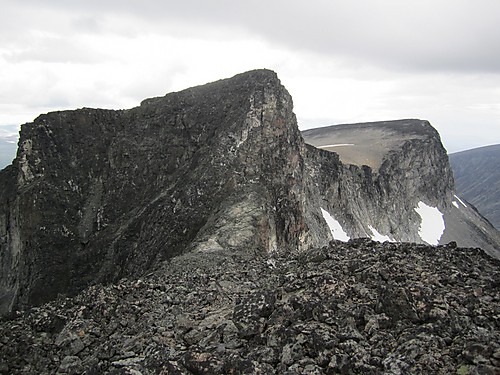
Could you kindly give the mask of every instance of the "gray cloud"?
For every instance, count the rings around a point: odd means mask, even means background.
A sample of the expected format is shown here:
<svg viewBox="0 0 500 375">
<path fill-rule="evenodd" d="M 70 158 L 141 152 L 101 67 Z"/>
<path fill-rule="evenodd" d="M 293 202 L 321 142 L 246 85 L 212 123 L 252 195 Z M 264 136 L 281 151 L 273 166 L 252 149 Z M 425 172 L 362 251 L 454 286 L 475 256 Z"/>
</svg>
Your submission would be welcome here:
<svg viewBox="0 0 500 375">
<path fill-rule="evenodd" d="M 85 15 L 72 25 L 76 31 L 97 32 L 102 29 L 97 20 L 104 14 L 117 14 L 131 18 L 131 29 L 135 28 L 133 20 L 175 33 L 176 29 L 187 25 L 191 33 L 207 35 L 206 27 L 210 27 L 215 35 L 219 29 L 224 33 L 227 28 L 237 29 L 258 35 L 266 40 L 296 49 L 313 51 L 320 54 L 361 60 L 389 69 L 436 71 L 500 72 L 500 35 L 497 17 L 500 12 L 500 2 L 493 0 L 470 1 L 466 0 L 422 0 L 410 3 L 397 0 L 365 1 L 334 1 L 318 0 L 305 2 L 279 0 L 269 1 L 257 0 L 245 2 L 223 0 L 209 1 L 185 0 L 181 2 L 144 0 L 140 2 L 111 0 L 105 1 L 89 0 L 85 2 L 71 2 L 59 0 L 43 1 L 43 7 L 51 6 L 60 11 L 78 12 Z M 40 6 L 36 0 L 24 1 L 34 7 Z"/>
<path fill-rule="evenodd" d="M 12 51 L 4 55 L 5 59 L 10 62 L 18 63 L 26 61 L 35 61 L 53 63 L 72 63 L 83 64 L 96 63 L 104 60 L 105 56 L 97 53 L 92 47 L 81 42 L 77 44 L 70 39 L 65 37 L 45 36 L 31 37 L 30 42 L 25 44 L 22 49 Z"/>
</svg>

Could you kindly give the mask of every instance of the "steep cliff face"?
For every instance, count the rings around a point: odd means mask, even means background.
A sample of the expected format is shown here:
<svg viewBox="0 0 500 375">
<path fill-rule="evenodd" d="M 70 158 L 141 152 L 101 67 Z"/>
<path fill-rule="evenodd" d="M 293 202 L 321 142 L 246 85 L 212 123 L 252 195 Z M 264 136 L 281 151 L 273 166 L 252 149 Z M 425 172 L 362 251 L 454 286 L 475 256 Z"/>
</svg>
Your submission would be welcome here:
<svg viewBox="0 0 500 375">
<path fill-rule="evenodd" d="M 445 211 L 451 204 L 452 182 L 445 154 L 435 130 L 428 123 L 418 122 L 417 135 L 384 155 L 378 168 L 343 163 L 337 154 L 306 145 L 297 127 L 291 97 L 273 71 L 257 70 L 228 79 L 143 101 L 139 107 L 121 111 L 90 109 L 49 113 L 22 127 L 17 157 L 12 165 L 0 172 L 0 313 L 39 304 L 62 294 L 73 294 L 89 284 L 112 281 L 145 273 L 161 261 L 186 252 L 288 253 L 326 244 L 333 238 L 329 228 L 336 219 L 350 237 L 370 236 L 376 232 L 398 240 L 419 241 L 419 215 L 414 209 L 421 201 Z M 405 133 L 414 132 L 414 122 L 405 127 Z M 480 233 L 492 243 L 491 235 Z"/>
<path fill-rule="evenodd" d="M 410 119 L 402 120 L 333 126 L 309 130 L 302 132 L 305 142 L 315 146 L 306 161 L 313 170 L 318 170 L 318 165 L 326 165 L 330 159 L 340 159 L 341 163 L 337 177 L 332 176 L 324 167 L 314 174 L 324 181 L 316 195 L 323 199 L 324 204 L 329 204 L 327 211 L 348 238 L 369 237 L 378 240 L 405 241 L 431 244 L 435 245 L 455 241 L 461 246 L 480 247 L 494 257 L 500 257 L 500 235 L 482 216 L 462 203 L 455 193 L 452 171 L 438 133 L 427 121 Z"/>
<path fill-rule="evenodd" d="M 54 298 L 59 293 L 72 293 L 91 282 L 110 281 L 124 276 L 141 274 L 157 261 L 190 250 L 248 249 L 264 252 L 299 248 L 304 241 L 303 145 L 292 109 L 292 99 L 272 71 L 255 71 L 226 80 L 144 101 L 140 107 L 125 111 L 85 109 L 47 114 L 22 127 L 19 151 L 14 164 L 2 172 L 0 214 L 2 278 L 0 283 L 3 312 L 15 306 L 27 306 Z"/>
<path fill-rule="evenodd" d="M 418 214 L 414 209 L 421 200 L 435 207 L 445 208 L 453 185 L 452 177 L 447 167 L 446 156 L 439 140 L 439 136 L 428 122 L 417 120 L 398 121 L 345 125 L 310 130 L 303 132 L 305 140 L 323 150 L 321 159 L 316 161 L 321 163 L 332 154 L 338 154 L 341 161 L 340 176 L 329 182 L 316 194 L 329 204 L 327 211 L 339 224 L 349 237 L 384 237 L 389 240 L 423 242 L 418 233 Z M 331 178 L 325 170 L 317 178 Z M 311 154 L 318 154 L 316 148 Z M 314 156 L 307 159 L 313 161 Z"/>
</svg>

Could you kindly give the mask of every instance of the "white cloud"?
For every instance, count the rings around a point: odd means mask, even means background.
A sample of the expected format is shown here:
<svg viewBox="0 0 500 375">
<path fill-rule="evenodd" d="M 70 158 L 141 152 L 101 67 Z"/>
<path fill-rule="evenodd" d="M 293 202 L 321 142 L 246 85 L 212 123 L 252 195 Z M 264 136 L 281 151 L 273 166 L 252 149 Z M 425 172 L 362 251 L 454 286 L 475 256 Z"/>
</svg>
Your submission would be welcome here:
<svg viewBox="0 0 500 375">
<path fill-rule="evenodd" d="M 19 130 L 19 126 L 17 125 L 2 125 L 4 126 L 0 126 L 0 139 L 8 142 L 12 142 L 16 140 L 18 135 Z"/>
</svg>

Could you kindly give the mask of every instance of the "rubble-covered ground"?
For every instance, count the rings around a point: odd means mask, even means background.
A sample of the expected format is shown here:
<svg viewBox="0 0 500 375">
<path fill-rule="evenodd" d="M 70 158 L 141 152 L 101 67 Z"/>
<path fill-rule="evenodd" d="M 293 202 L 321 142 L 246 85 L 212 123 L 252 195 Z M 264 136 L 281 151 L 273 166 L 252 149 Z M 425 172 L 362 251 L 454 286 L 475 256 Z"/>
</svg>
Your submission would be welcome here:
<svg viewBox="0 0 500 375">
<path fill-rule="evenodd" d="M 452 245 L 436 247 L 411 244 L 383 244 L 362 239 L 346 243 L 332 242 L 330 246 L 306 254 L 269 257 L 217 253 L 189 254 L 174 259 L 139 280 L 122 280 L 114 285 L 90 287 L 76 297 L 64 298 L 4 319 L 0 324 L 0 374 L 41 374 L 45 373 L 90 374 L 441 374 L 500 374 L 500 262 L 489 257 L 478 249 L 459 249 Z"/>
</svg>

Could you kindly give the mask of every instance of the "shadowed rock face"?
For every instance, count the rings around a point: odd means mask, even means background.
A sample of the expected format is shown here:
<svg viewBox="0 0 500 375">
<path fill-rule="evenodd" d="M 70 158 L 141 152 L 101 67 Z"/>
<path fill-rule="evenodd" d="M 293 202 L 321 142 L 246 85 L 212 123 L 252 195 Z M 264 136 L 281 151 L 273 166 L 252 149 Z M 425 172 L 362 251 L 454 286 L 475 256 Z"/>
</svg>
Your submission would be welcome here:
<svg viewBox="0 0 500 375">
<path fill-rule="evenodd" d="M 272 71 L 255 71 L 226 80 L 144 101 L 140 107 L 125 111 L 84 109 L 46 114 L 22 127 L 18 156 L 13 165 L 2 171 L 0 220 L 2 235 L 2 301 L 4 306 L 36 304 L 55 297 L 59 293 L 72 293 L 88 283 L 115 280 L 123 276 L 141 274 L 157 261 L 191 250 L 215 251 L 222 248 L 237 249 L 244 247 L 259 252 L 275 251 L 278 247 L 284 251 L 298 248 L 304 231 L 303 184 L 303 145 L 292 109 L 292 99 Z"/>
<path fill-rule="evenodd" d="M 337 154 L 305 145 L 298 129 L 291 98 L 273 71 L 259 70 L 238 75 L 232 78 L 143 101 L 139 107 L 120 111 L 89 109 L 49 113 L 22 127 L 18 153 L 12 165 L 0 172 L 0 313 L 39 304 L 62 294 L 73 294 L 89 284 L 114 281 L 144 274 L 160 261 L 187 252 L 199 253 L 240 252 L 256 255 L 276 252 L 291 253 L 326 244 L 333 238 L 320 210 L 325 210 L 335 218 L 351 238 L 372 235 L 371 227 L 395 240 L 423 242 L 419 232 L 420 218 L 414 209 L 420 200 L 445 212 L 452 207 L 453 183 L 445 152 L 434 129 L 428 125 L 406 131 L 418 136 L 385 153 L 378 171 L 366 166 L 343 164 Z M 480 246 L 494 256 L 495 240 L 487 230 L 473 229 L 480 234 L 469 246 Z M 454 227 L 460 244 L 467 229 L 458 221 Z"/>
</svg>

